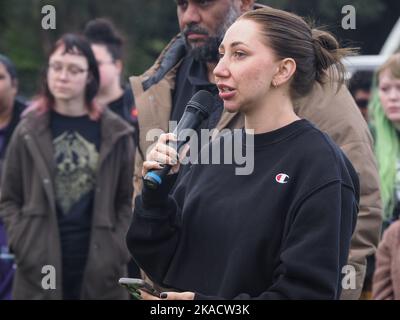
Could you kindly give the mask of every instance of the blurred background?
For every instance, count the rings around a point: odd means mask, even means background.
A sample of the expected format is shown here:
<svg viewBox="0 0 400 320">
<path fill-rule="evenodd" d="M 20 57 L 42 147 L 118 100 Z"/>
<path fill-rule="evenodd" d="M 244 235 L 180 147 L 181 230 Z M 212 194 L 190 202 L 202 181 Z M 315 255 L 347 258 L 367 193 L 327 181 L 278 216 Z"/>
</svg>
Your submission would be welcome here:
<svg viewBox="0 0 400 320">
<path fill-rule="evenodd" d="M 111 1 L 89 0 L 0 0 L 0 51 L 13 59 L 18 68 L 21 86 L 20 93 L 23 97 L 28 98 L 38 90 L 38 84 L 46 53 L 53 41 L 65 32 L 81 32 L 87 21 L 99 17 L 106 17 L 113 21 L 126 40 L 125 55 L 125 80 L 128 76 L 139 74 L 148 68 L 163 48 L 179 30 L 176 15 L 176 6 L 174 0 L 115 0 Z M 381 48 L 400 15 L 400 0 L 263 0 L 258 2 L 297 13 L 334 33 L 340 40 L 343 45 L 360 47 L 360 54 L 369 55 L 378 54 Z M 56 8 L 56 30 L 44 30 L 41 26 L 43 15 L 41 11 L 42 7 L 49 4 Z M 356 30 L 344 30 L 341 26 L 343 16 L 341 8 L 346 5 L 353 5 L 356 10 Z"/>
</svg>

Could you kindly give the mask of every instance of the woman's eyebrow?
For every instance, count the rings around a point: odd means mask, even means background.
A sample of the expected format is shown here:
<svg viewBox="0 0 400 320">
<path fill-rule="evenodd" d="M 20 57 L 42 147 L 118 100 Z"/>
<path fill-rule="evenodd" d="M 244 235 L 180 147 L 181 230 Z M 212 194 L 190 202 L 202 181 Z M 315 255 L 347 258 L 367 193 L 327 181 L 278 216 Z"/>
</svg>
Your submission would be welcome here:
<svg viewBox="0 0 400 320">
<path fill-rule="evenodd" d="M 248 47 L 248 45 L 243 42 L 239 41 L 236 41 L 232 43 L 228 46 L 232 48 L 233 48 L 240 45 L 243 45 Z M 219 49 L 223 49 L 225 48 L 224 44 L 221 44 L 219 47 Z"/>
<path fill-rule="evenodd" d="M 247 47 L 249 46 L 243 42 L 239 41 L 236 41 L 230 44 L 231 49 L 232 48 L 240 45 L 248 46 Z"/>
</svg>

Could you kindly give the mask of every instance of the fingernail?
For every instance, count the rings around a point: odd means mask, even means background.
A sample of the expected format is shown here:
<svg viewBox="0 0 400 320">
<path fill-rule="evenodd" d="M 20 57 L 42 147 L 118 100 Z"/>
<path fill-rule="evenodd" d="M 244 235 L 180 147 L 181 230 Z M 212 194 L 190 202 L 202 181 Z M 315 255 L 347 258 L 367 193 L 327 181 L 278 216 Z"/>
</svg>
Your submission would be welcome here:
<svg viewBox="0 0 400 320">
<path fill-rule="evenodd" d="M 168 296 L 168 294 L 164 292 L 160 294 L 160 298 L 162 299 L 166 299 Z"/>
</svg>

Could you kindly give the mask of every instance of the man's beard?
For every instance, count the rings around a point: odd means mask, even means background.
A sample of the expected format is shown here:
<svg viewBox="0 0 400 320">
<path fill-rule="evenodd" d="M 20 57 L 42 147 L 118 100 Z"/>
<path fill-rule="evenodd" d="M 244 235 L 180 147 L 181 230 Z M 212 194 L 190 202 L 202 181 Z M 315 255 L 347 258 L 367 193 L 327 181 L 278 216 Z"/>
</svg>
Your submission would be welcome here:
<svg viewBox="0 0 400 320">
<path fill-rule="evenodd" d="M 222 39 L 218 37 L 209 37 L 201 46 L 195 47 L 191 47 L 189 43 L 188 46 L 190 53 L 194 60 L 201 62 L 217 62 L 219 58 L 219 54 L 218 49 Z"/>
<path fill-rule="evenodd" d="M 184 36 L 185 42 L 187 49 L 194 59 L 195 60 L 201 62 L 207 62 L 214 63 L 219 61 L 219 47 L 227 30 L 236 20 L 240 16 L 240 12 L 236 10 L 232 4 L 224 20 L 221 24 L 217 29 L 215 36 L 209 36 L 209 32 L 200 26 L 193 23 L 188 25 L 182 32 Z M 203 44 L 196 47 L 192 47 L 187 38 L 189 33 L 193 33 L 206 35 L 208 37 Z"/>
</svg>

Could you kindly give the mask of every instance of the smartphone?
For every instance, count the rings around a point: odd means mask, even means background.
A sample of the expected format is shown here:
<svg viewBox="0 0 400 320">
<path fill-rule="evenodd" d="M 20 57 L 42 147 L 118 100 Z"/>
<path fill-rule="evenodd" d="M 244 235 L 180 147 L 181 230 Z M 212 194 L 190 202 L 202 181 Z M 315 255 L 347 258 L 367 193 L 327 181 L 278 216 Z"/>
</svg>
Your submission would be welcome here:
<svg viewBox="0 0 400 320">
<path fill-rule="evenodd" d="M 119 284 L 128 290 L 131 295 L 136 299 L 140 300 L 141 298 L 139 290 L 142 290 L 154 296 L 159 297 L 161 293 L 152 286 L 147 282 L 142 279 L 132 278 L 120 278 L 119 280 Z"/>
</svg>

